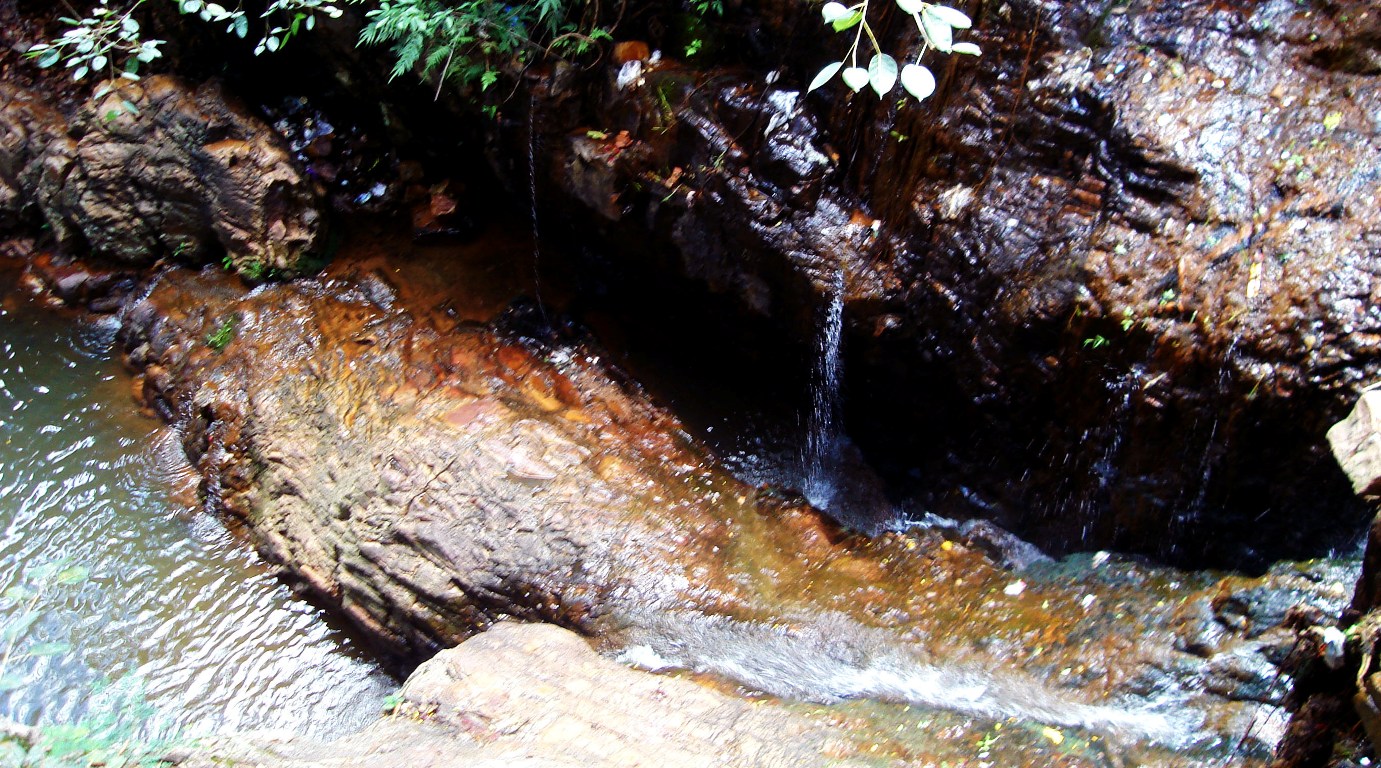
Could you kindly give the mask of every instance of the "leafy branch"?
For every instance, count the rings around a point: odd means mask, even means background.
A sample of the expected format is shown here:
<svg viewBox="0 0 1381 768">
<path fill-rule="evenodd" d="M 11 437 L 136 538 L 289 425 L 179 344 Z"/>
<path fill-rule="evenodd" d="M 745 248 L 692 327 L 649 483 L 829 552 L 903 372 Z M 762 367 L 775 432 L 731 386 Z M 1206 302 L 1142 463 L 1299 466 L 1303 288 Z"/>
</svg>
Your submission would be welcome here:
<svg viewBox="0 0 1381 768">
<path fill-rule="evenodd" d="M 895 0 L 898 6 L 912 17 L 922 37 L 922 44 L 913 62 L 899 68 L 896 58 L 884 52 L 868 19 L 870 0 L 862 0 L 850 7 L 840 2 L 827 2 L 822 9 L 823 22 L 839 32 L 856 29 L 851 47 L 843 59 L 825 66 L 811 82 L 808 91 L 817 90 L 839 74 L 846 85 L 856 93 L 869 84 L 881 97 L 891 91 L 899 79 L 904 89 L 918 100 L 924 100 L 936 91 L 936 80 L 931 70 L 920 62 L 931 48 L 947 54 L 981 55 L 980 47 L 970 42 L 954 42 L 954 31 L 971 28 L 973 22 L 967 15 L 952 7 L 915 0 Z M 872 46 L 873 55 L 866 68 L 859 65 L 859 50 L 865 35 Z"/>
<path fill-rule="evenodd" d="M 61 16 L 60 21 L 68 27 L 56 40 L 31 46 L 25 55 L 35 60 L 40 68 L 50 68 L 64 61 L 64 67 L 72 70 L 74 81 L 93 75 L 138 81 L 140 67 L 161 57 L 163 40 L 142 38 L 140 25 L 133 13 L 148 0 L 133 0 L 121 11 L 110 6 L 110 0 L 100 0 L 87 16 L 80 18 Z M 260 16 L 265 29 L 255 48 L 256 55 L 277 50 L 302 29 L 314 29 L 318 13 L 336 19 L 344 13 L 329 0 L 272 0 Z M 208 23 L 226 23 L 228 33 L 243 39 L 249 36 L 251 20 L 240 4 L 232 9 L 207 0 L 173 0 L 183 14 L 194 14 Z M 96 97 L 102 96 L 110 90 L 104 85 Z M 135 113 L 134 106 L 126 101 L 125 109 Z"/>
</svg>

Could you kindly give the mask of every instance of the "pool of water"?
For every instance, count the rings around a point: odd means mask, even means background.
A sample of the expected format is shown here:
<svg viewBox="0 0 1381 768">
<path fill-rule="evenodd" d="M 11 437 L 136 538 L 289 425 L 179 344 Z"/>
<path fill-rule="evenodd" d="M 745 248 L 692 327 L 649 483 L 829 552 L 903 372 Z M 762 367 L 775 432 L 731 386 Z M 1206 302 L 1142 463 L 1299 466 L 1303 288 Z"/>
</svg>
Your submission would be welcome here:
<svg viewBox="0 0 1381 768">
<path fill-rule="evenodd" d="M 384 698 L 399 685 L 345 632 L 328 622 L 321 611 L 295 598 L 243 543 L 197 508 L 194 475 L 184 464 L 176 436 L 132 407 L 128 378 L 111 356 L 115 319 L 83 320 L 39 308 L 0 285 L 0 496 L 0 642 L 0 715 L 30 724 L 73 722 L 116 700 L 145 699 L 153 713 L 149 728 L 193 735 L 248 729 L 283 729 L 324 736 L 364 724 L 379 712 Z M 114 682 L 121 695 L 92 693 Z"/>
</svg>

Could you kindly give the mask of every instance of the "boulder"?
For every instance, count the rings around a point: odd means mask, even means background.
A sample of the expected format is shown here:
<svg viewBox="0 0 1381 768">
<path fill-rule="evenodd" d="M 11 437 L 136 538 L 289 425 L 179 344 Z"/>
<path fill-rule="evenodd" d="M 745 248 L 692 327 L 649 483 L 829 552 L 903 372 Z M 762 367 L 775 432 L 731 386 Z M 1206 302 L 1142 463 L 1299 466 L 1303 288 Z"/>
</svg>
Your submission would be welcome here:
<svg viewBox="0 0 1381 768">
<path fill-rule="evenodd" d="M 121 81 L 101 87 L 107 92 L 86 102 L 70 123 L 31 92 L 8 84 L 0 88 L 0 221 L 13 225 L 22 211 L 33 208 L 46 220 L 58 242 L 71 251 L 89 250 L 122 263 L 142 265 L 164 257 L 190 262 L 221 260 L 251 277 L 301 268 L 324 247 L 325 222 L 318 192 L 275 131 L 213 83 L 196 87 L 171 76 L 154 76 L 136 83 Z"/>
<path fill-rule="evenodd" d="M 1352 483 L 1354 491 L 1360 496 L 1373 497 L 1381 496 L 1381 391 L 1372 390 L 1363 393 L 1347 417 L 1330 428 L 1327 435 L 1334 456 Z"/>
<path fill-rule="evenodd" d="M 805 715 L 771 703 L 749 701 L 690 681 L 637 672 L 595 653 L 583 637 L 552 626 L 504 622 L 455 648 L 443 651 L 410 675 L 392 712 L 360 733 L 321 745 L 289 735 L 249 734 L 198 745 L 191 754 L 179 756 L 175 764 L 187 768 L 209 768 L 229 764 L 251 768 L 339 768 L 368 765 L 383 768 L 415 768 L 529 766 L 536 768 L 599 766 L 695 768 L 718 766 L 850 766 L 875 764 L 851 754 L 860 750 L 831 718 Z"/>
</svg>

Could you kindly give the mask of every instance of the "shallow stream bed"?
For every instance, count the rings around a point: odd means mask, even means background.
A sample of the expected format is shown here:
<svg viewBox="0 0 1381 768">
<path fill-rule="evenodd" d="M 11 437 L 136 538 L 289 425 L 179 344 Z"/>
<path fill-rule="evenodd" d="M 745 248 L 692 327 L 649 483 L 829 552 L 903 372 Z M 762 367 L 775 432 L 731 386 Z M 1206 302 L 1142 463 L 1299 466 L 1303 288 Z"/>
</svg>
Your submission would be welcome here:
<svg viewBox="0 0 1381 768">
<path fill-rule="evenodd" d="M 398 683 L 318 610 L 293 596 L 245 545 L 197 507 L 196 479 L 185 465 L 176 435 L 133 408 L 128 377 L 111 358 L 116 319 L 86 320 L 40 308 L 1 284 L 0 326 L 0 591 L 11 590 L 0 607 L 6 654 L 0 715 L 26 723 L 68 723 L 143 700 L 153 712 L 145 728 L 188 736 L 265 727 L 333 736 L 371 719 Z"/>
</svg>

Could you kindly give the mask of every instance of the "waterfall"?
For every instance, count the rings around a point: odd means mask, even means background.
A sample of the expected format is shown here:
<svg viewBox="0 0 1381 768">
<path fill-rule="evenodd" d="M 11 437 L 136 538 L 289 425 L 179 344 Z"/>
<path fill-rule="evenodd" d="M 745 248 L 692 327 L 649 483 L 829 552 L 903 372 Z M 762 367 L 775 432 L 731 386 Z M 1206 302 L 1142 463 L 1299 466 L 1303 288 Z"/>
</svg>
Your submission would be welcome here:
<svg viewBox="0 0 1381 768">
<path fill-rule="evenodd" d="M 803 461 L 804 478 L 803 491 L 810 502 L 819 508 L 827 509 L 837 490 L 837 462 L 840 444 L 841 399 L 840 384 L 844 297 L 844 275 L 842 265 L 837 265 L 831 276 L 828 301 L 818 334 L 809 387 L 810 401 L 806 421 L 806 431 Z"/>
<path fill-rule="evenodd" d="M 529 186 L 530 218 L 533 244 L 532 267 L 533 275 L 534 297 L 544 322 L 547 326 L 551 326 L 541 294 L 541 240 L 538 209 L 537 178 L 535 159 L 537 152 L 537 134 L 536 121 L 537 99 L 535 87 L 530 96 L 527 131 L 527 151 Z"/>
</svg>

